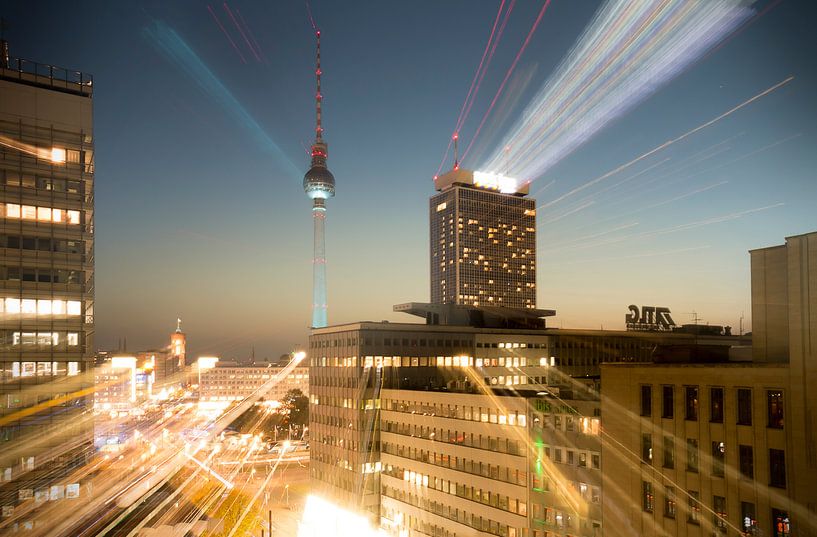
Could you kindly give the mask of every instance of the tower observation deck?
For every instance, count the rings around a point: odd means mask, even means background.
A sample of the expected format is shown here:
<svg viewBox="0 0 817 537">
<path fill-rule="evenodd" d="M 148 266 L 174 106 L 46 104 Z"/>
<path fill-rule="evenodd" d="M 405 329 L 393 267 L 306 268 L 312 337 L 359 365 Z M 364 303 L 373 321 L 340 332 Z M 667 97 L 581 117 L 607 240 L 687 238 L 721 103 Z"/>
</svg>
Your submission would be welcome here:
<svg viewBox="0 0 817 537">
<path fill-rule="evenodd" d="M 325 235 L 326 199 L 335 196 L 335 181 L 334 177 L 327 167 L 328 147 L 322 136 L 323 131 L 321 114 L 322 108 L 320 46 L 320 31 L 316 30 L 317 51 L 316 56 L 316 124 L 315 139 L 311 147 L 311 167 L 304 177 L 304 190 L 313 203 L 312 209 L 314 232 L 313 275 L 312 328 L 318 328 L 327 326 L 327 295 L 325 245 Z"/>
</svg>

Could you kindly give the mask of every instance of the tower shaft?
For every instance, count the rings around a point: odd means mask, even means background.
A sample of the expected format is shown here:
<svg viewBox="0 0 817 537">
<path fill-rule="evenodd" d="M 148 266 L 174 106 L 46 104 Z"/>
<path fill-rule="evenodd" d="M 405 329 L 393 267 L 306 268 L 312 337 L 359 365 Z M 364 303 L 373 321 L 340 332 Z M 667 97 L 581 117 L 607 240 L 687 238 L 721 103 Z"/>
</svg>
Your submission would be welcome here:
<svg viewBox="0 0 817 537">
<path fill-rule="evenodd" d="M 328 308 L 327 300 L 325 244 L 325 225 L 326 207 L 323 199 L 317 198 L 313 200 L 312 212 L 314 227 L 313 277 L 312 324 L 313 329 L 328 326 L 327 312 Z"/>
</svg>

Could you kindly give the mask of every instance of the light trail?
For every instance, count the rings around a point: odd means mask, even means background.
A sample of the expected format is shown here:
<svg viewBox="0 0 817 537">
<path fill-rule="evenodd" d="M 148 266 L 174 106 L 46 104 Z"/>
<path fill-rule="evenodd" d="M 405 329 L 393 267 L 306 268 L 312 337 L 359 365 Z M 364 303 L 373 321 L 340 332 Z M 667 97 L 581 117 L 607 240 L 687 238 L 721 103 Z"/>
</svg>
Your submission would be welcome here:
<svg viewBox="0 0 817 537">
<path fill-rule="evenodd" d="M 511 12 L 515 4 L 515 0 L 511 0 L 509 8 L 505 14 L 497 39 L 494 42 L 494 34 L 506 0 L 502 0 L 495 19 L 490 35 L 478 67 L 476 71 L 467 95 L 462 107 L 455 126 L 454 134 L 457 134 L 462 127 L 469 112 L 488 67 L 504 30 Z M 439 175 L 446 161 L 453 142 L 453 137 L 451 137 L 442 160 L 435 175 Z M 487 64 L 485 58 L 490 48 L 490 53 Z M 476 83 L 477 91 L 473 91 Z"/>
<path fill-rule="evenodd" d="M 222 6 L 236 27 L 250 50 L 255 57 L 257 61 L 262 62 L 261 58 L 258 54 L 240 25 L 234 16 L 227 3 L 225 1 Z"/>
<path fill-rule="evenodd" d="M 187 456 L 187 458 L 196 464 L 208 473 L 208 475 L 212 475 L 229 489 L 231 489 L 234 487 L 233 483 L 228 481 L 214 470 L 200 461 L 194 456 L 186 452 L 182 452 Z"/>
<path fill-rule="evenodd" d="M 143 29 L 143 35 L 161 53 L 194 81 L 210 97 L 216 102 L 253 136 L 260 148 L 272 154 L 281 163 L 292 178 L 301 178 L 302 173 L 264 129 L 178 33 L 162 21 L 156 21 Z"/>
<path fill-rule="evenodd" d="M 229 34 L 219 20 L 212 8 L 208 4 L 207 9 L 210 13 L 212 17 L 223 33 L 232 47 L 238 55 L 242 62 L 246 64 L 246 60 Z"/>
<path fill-rule="evenodd" d="M 631 2 L 627 0 L 608 0 L 597 13 L 576 43 L 531 102 L 499 147 L 512 146 L 510 174 L 517 177 L 538 177 L 614 119 L 622 115 L 688 67 L 750 15 L 752 11 L 739 0 L 713 0 L 705 2 L 687 2 L 683 0 L 653 0 L 642 2 Z M 480 169 L 496 170 L 507 160 L 498 148 Z"/>
<path fill-rule="evenodd" d="M 241 23 L 246 30 L 253 45 L 261 57 L 263 62 L 267 64 L 267 60 L 260 47 L 251 29 L 244 19 L 239 9 L 236 6 L 235 11 L 238 18 Z"/>
<path fill-rule="evenodd" d="M 588 182 L 583 184 L 547 203 L 542 206 L 546 208 L 590 187 L 604 180 L 659 152 L 676 143 L 685 139 L 694 134 L 715 124 L 761 98 L 784 86 L 793 80 L 793 75 L 783 80 L 726 111 L 718 116 L 699 125 L 688 131 L 655 147 L 608 172 Z"/>
<path fill-rule="evenodd" d="M 465 159 L 478 136 L 487 118 L 490 114 L 511 75 L 527 47 L 541 20 L 550 4 L 550 0 L 546 0 L 541 9 L 535 21 L 506 74 L 489 106 L 471 140 L 463 155 L 462 159 Z M 508 143 L 504 144 L 503 147 L 509 147 L 514 140 L 508 140 Z M 513 175 L 517 177 L 528 177 L 520 175 Z"/>
</svg>

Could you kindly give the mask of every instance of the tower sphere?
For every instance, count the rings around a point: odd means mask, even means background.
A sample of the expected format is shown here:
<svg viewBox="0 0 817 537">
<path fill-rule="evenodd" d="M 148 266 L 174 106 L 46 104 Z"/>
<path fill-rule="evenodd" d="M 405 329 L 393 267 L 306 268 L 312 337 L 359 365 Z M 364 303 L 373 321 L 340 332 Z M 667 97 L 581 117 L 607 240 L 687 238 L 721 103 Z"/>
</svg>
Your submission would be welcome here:
<svg viewBox="0 0 817 537">
<path fill-rule="evenodd" d="M 326 199 L 335 195 L 335 180 L 333 174 L 324 166 L 317 165 L 311 167 L 304 177 L 304 189 L 307 195 L 312 199 L 319 198 Z"/>
</svg>

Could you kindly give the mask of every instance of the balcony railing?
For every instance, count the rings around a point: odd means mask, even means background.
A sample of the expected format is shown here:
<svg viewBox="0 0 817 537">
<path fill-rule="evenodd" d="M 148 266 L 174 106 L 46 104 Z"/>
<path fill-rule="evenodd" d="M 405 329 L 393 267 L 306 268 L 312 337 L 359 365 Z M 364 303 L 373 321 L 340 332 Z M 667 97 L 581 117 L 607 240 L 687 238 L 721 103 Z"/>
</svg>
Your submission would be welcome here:
<svg viewBox="0 0 817 537">
<path fill-rule="evenodd" d="M 16 80 L 24 83 L 51 88 L 60 91 L 87 96 L 92 96 L 93 80 L 92 75 L 78 71 L 18 58 L 10 58 L 7 66 L 0 65 L 0 78 L 10 80 Z"/>
</svg>

